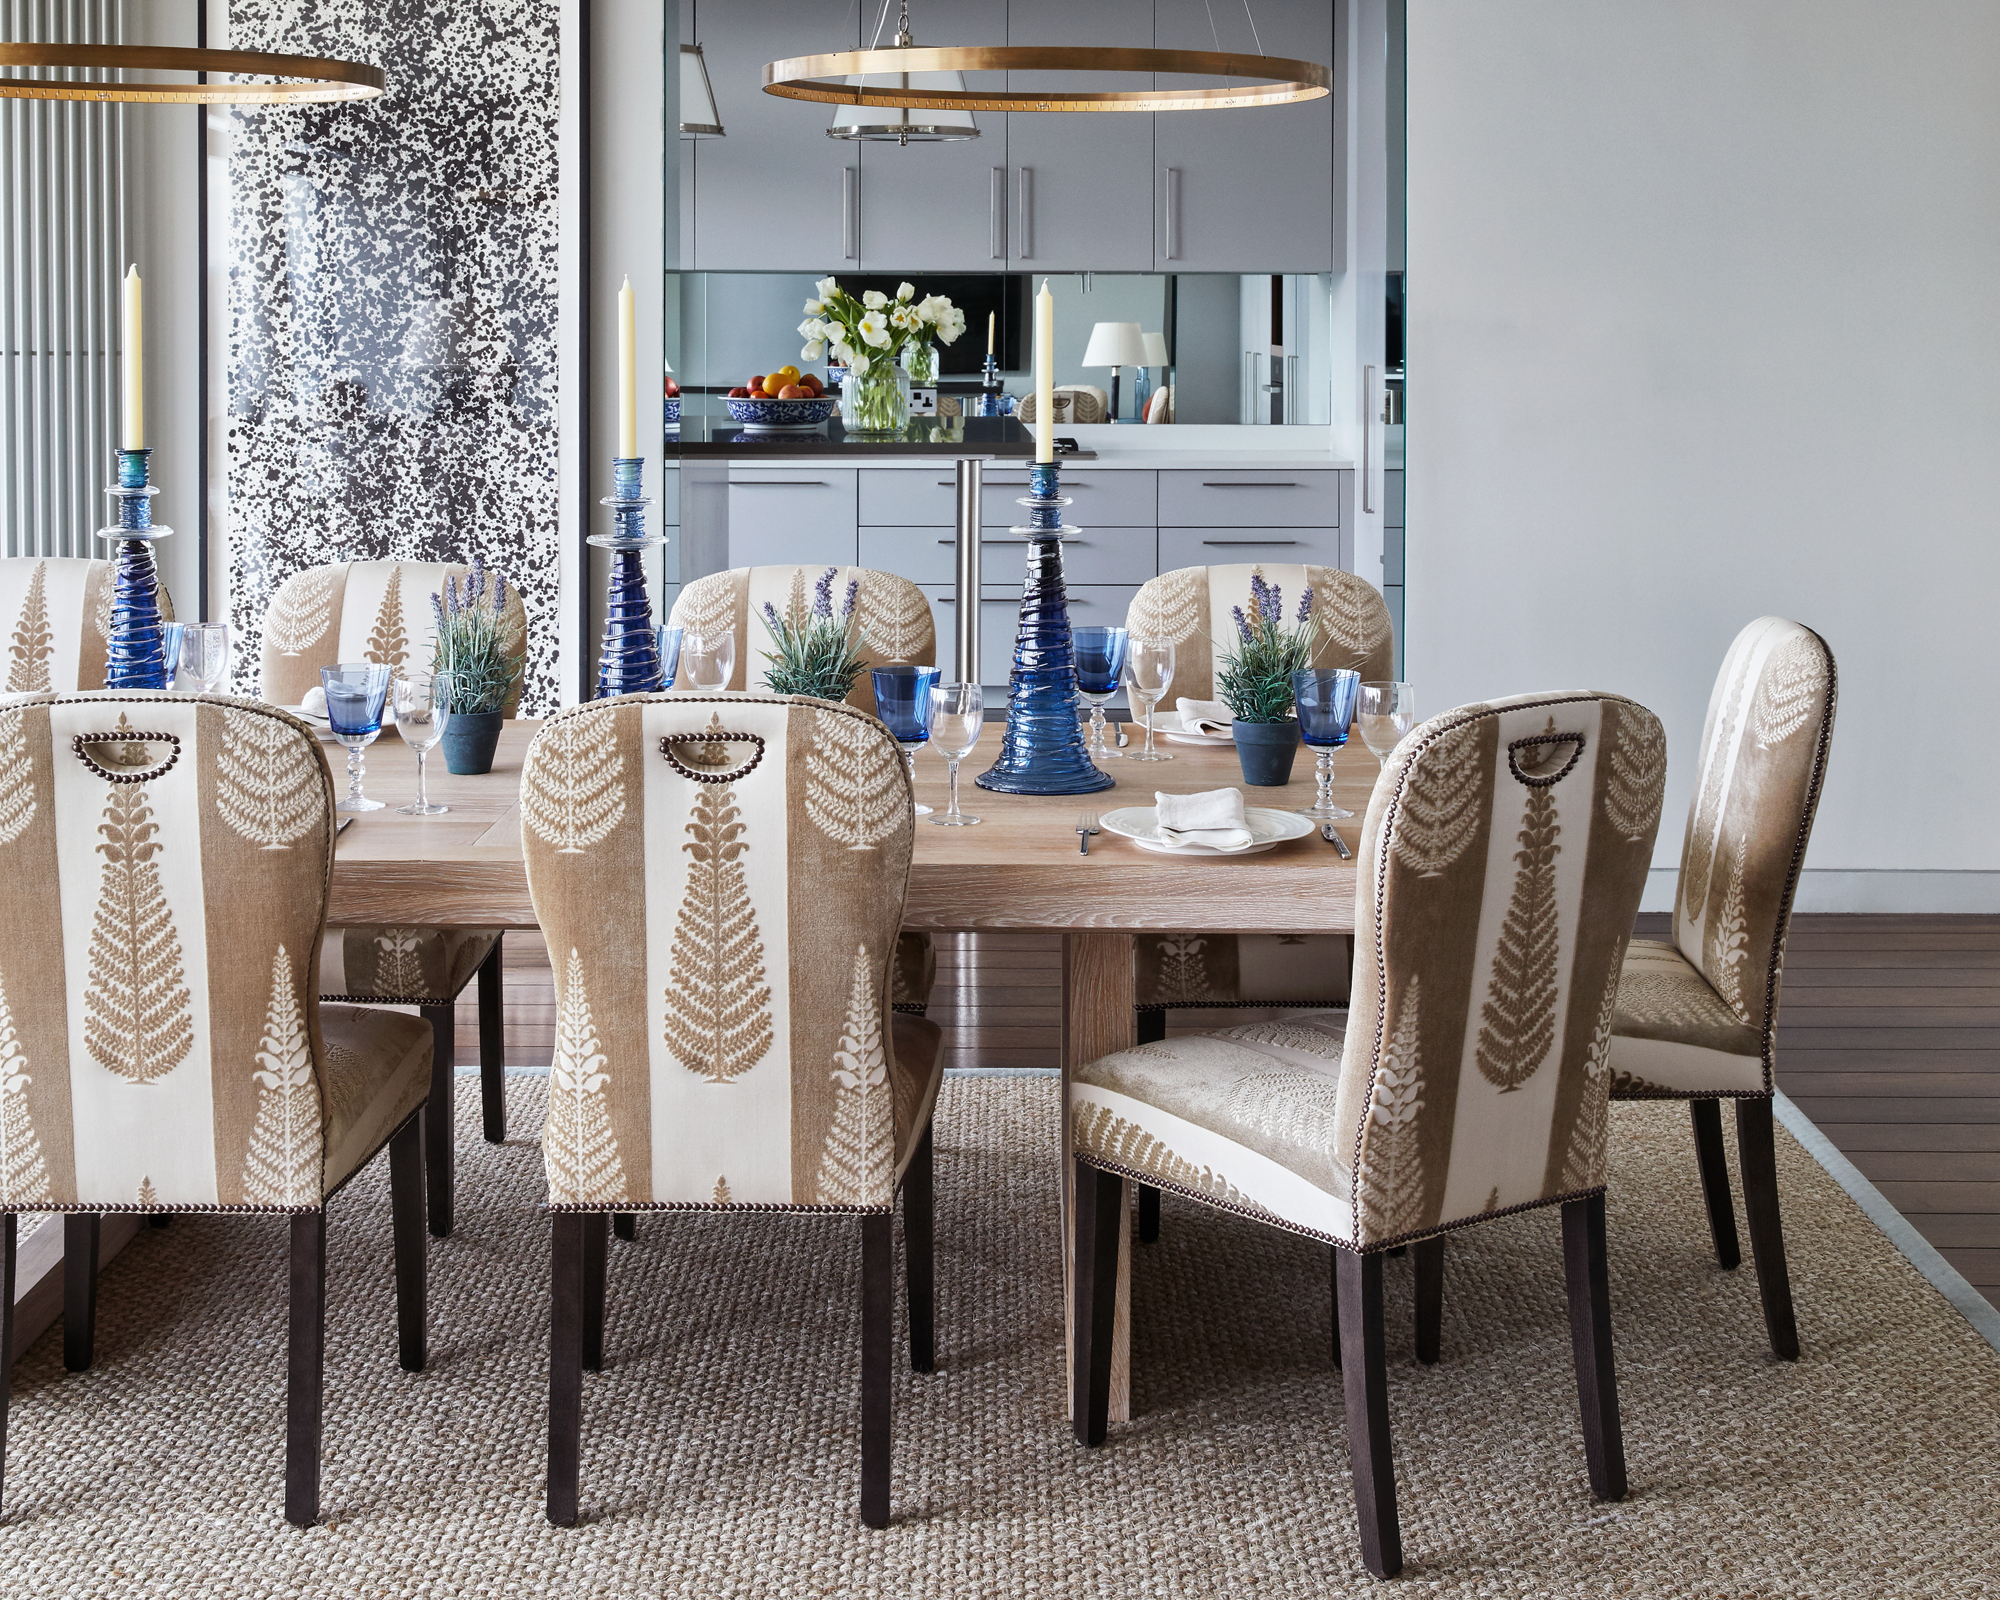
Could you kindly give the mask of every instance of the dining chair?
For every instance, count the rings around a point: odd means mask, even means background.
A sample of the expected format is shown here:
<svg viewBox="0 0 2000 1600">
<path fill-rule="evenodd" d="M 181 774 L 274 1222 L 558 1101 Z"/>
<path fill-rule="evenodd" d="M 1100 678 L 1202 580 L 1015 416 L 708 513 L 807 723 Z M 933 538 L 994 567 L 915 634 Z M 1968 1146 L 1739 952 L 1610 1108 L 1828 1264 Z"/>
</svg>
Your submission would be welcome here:
<svg viewBox="0 0 2000 1600">
<path fill-rule="evenodd" d="M 1822 637 L 1795 622 L 1767 615 L 1741 630 L 1725 657 L 1710 700 L 1678 874 L 1670 940 L 1634 940 L 1626 956 L 1612 1028 L 1611 1093 L 1613 1100 L 1683 1099 L 1688 1102 L 1713 1245 L 1720 1266 L 1733 1270 L 1741 1260 L 1722 1134 L 1720 1104 L 1734 1100 L 1745 1207 L 1769 1342 L 1777 1357 L 1794 1361 L 1800 1353 L 1777 1194 L 1773 1119 L 1776 1021 L 1785 946 L 1796 888 L 1823 783 L 1836 709 L 1836 662 Z M 1642 764 L 1665 767 L 1664 744 L 1637 754 Z"/>
<path fill-rule="evenodd" d="M 548 1520 L 562 1526 L 577 1520 L 583 1372 L 602 1367 L 607 1215 L 640 1211 L 706 1210 L 748 1216 L 784 1212 L 855 1216 L 861 1225 L 861 1518 L 872 1528 L 888 1524 L 893 1206 L 903 1191 L 912 1368 L 933 1368 L 931 1114 L 942 1076 L 936 1024 L 891 1010 L 889 989 L 913 843 L 912 799 L 901 752 L 879 721 L 851 707 L 797 696 L 643 694 L 569 709 L 542 726 L 526 759 L 523 783 L 590 812 L 588 829 L 562 828 L 557 810 L 527 810 L 523 841 L 530 895 L 555 960 L 557 1029 L 543 1148 L 553 1235 Z"/>
<path fill-rule="evenodd" d="M 423 1150 L 418 1119 L 430 1087 L 431 1033 L 417 1019 L 370 1008 L 320 1005 L 313 980 L 332 863 L 332 784 L 310 729 L 269 705 L 217 696 L 102 691 L 29 697 L 0 706 L 0 1212 L 5 1212 L 0 1377 L 0 1465 L 4 1465 L 6 1377 L 11 1365 L 18 1213 L 64 1214 L 64 1366 L 78 1372 L 92 1365 L 100 1219 L 105 1212 L 278 1214 L 290 1217 L 285 1517 L 303 1527 L 318 1516 L 324 1360 L 327 1202 L 385 1146 L 389 1149 L 400 1365 L 422 1371 L 426 1356 Z"/>
<path fill-rule="evenodd" d="M 473 927 L 354 926 L 326 930 L 318 978 L 323 1000 L 347 1003 L 415 1005 L 431 1027 L 434 1043 L 430 1107 L 425 1120 L 430 1232 L 449 1237 L 455 1221 L 455 1017 L 457 997 L 476 978 L 484 1138 L 496 1144 L 506 1139 L 502 929 Z M 337 563 L 302 569 L 281 583 L 267 612 L 261 639 L 261 691 L 265 701 L 292 706 L 321 684 L 320 669 L 343 662 L 367 661 L 398 668 L 431 666 L 437 626 L 430 597 L 441 594 L 446 578 L 464 581 L 466 566 L 384 560 Z M 509 586 L 502 612 L 518 666 L 504 714 L 516 715 L 527 642 L 526 615 L 517 590 Z"/>
<path fill-rule="evenodd" d="M 1389 1434 L 1383 1320 L 1383 1253 L 1407 1244 L 1416 1264 L 1418 1306 L 1437 1296 L 1446 1233 L 1541 1206 L 1561 1206 L 1565 1275 L 1589 1484 L 1600 1500 L 1623 1497 L 1625 1472 L 1609 1319 L 1604 1210 L 1610 1031 L 1621 961 L 1650 860 L 1665 771 L 1634 756 L 1658 745 L 1659 723 L 1646 709 L 1614 695 L 1555 692 L 1464 706 L 1420 724 L 1392 754 L 1373 789 L 1357 854 L 1357 955 L 1352 1012 L 1321 1011 L 1118 1051 L 1075 1070 L 1067 1114 L 1074 1164 L 1073 1422 L 1083 1444 L 1104 1442 L 1124 1180 L 1139 1181 L 1333 1246 L 1335 1361 L 1343 1371 L 1349 1446 L 1364 1562 L 1379 1577 L 1400 1570 L 1401 1550 Z"/>
<path fill-rule="evenodd" d="M 108 660 L 115 567 L 110 561 L 60 557 L 0 557 L 0 619 L 13 619 L 6 641 L 6 674 L 0 693 L 102 689 Z M 172 599 L 164 582 L 156 585 L 156 600 L 163 620 L 173 621 Z"/>
<path fill-rule="evenodd" d="M 1365 682 L 1395 679 L 1394 621 L 1380 592 L 1364 579 L 1339 568 L 1261 563 L 1177 569 L 1147 580 L 1128 608 L 1127 627 L 1132 637 L 1168 638 L 1176 644 L 1172 698 L 1213 699 L 1218 662 L 1238 647 L 1232 607 L 1249 607 L 1251 576 L 1260 575 L 1280 590 L 1289 609 L 1309 588 L 1318 625 L 1311 666 L 1357 670 Z M 1168 1010 L 1347 1004 L 1354 943 L 1345 935 L 1221 934 L 1173 931 L 1138 934 L 1134 941 L 1137 1040 L 1143 1044 L 1165 1039 Z M 1141 1187 L 1137 1235 L 1142 1244 L 1159 1236 L 1158 1189 Z"/>
</svg>

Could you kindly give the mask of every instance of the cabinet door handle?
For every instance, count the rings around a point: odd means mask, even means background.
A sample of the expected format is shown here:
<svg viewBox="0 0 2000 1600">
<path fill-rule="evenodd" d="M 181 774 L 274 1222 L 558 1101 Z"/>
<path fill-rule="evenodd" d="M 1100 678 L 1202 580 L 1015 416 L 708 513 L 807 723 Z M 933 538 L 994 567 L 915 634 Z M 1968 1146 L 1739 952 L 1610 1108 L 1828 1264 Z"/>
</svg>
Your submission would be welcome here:
<svg viewBox="0 0 2000 1600">
<path fill-rule="evenodd" d="M 1206 488 L 1243 489 L 1284 488 L 1288 489 L 1300 487 L 1294 482 L 1264 481 L 1244 482 L 1205 481 L 1200 486 Z"/>
<path fill-rule="evenodd" d="M 857 237 L 858 231 L 857 205 L 858 201 L 858 168 L 843 167 L 842 222 L 843 258 L 849 260 L 858 259 Z"/>
<path fill-rule="evenodd" d="M 1005 253 L 1005 167 L 991 168 L 989 202 L 989 246 L 991 260 L 1003 260 Z"/>
<path fill-rule="evenodd" d="M 1164 256 L 1171 260 L 1180 258 L 1179 215 L 1180 170 L 1169 166 L 1163 170 L 1164 200 Z"/>
<path fill-rule="evenodd" d="M 1302 541 L 1291 539 L 1206 539 L 1201 541 L 1204 546 L 1221 547 L 1289 547 L 1298 545 Z"/>
<path fill-rule="evenodd" d="M 732 480 L 729 487 L 823 487 L 832 485 L 823 480 Z"/>
<path fill-rule="evenodd" d="M 982 538 L 980 542 L 982 546 L 991 545 L 1010 545 L 1018 548 L 1026 544 L 1025 540 L 1009 538 L 1000 538 L 992 539 Z M 1060 541 L 1064 545 L 1070 547 L 1079 547 L 1086 542 L 1066 534 Z M 953 539 L 940 539 L 936 542 L 941 546 L 956 546 L 957 540 Z"/>
<path fill-rule="evenodd" d="M 1019 190 L 1018 256 L 1022 259 L 1031 259 L 1034 253 L 1032 225 L 1033 207 L 1032 168 L 1024 166 L 1019 171 Z"/>
</svg>

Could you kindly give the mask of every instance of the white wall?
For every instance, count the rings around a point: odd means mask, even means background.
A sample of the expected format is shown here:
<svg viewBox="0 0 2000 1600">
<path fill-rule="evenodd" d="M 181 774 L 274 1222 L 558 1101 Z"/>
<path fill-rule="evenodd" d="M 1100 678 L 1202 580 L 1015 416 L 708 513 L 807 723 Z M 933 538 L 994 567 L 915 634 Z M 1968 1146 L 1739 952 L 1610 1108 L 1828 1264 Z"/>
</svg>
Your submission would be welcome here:
<svg viewBox="0 0 2000 1600">
<path fill-rule="evenodd" d="M 1653 889 L 1677 857 L 1701 722 L 1715 668 L 1736 629 L 1763 612 L 1793 616 L 1825 634 L 1840 664 L 1841 717 L 1800 903 L 1803 909 L 2000 910 L 2000 750 L 1989 700 L 2000 660 L 2000 447 L 2000 9 L 1989 1 L 1657 0 L 1409 0 L 1408 671 L 1432 708 L 1509 691 L 1588 685 L 1630 693 L 1663 716 L 1672 739 L 1668 799 Z"/>
</svg>

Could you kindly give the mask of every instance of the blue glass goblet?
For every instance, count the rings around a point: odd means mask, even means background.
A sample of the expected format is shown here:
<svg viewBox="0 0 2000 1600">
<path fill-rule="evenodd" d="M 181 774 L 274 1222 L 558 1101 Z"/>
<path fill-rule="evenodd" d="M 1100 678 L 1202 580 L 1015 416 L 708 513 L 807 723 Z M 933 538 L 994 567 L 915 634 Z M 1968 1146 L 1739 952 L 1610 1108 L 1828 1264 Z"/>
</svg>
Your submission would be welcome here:
<svg viewBox="0 0 2000 1600">
<path fill-rule="evenodd" d="M 1347 742 L 1361 685 L 1358 673 L 1347 669 L 1303 669 L 1292 674 L 1295 704 L 1302 741 L 1318 751 L 1315 771 L 1317 790 L 1314 806 L 1299 809 L 1301 814 L 1319 821 L 1349 819 L 1354 813 L 1332 803 L 1333 751 Z"/>
<path fill-rule="evenodd" d="M 344 812 L 362 812 L 382 809 L 385 803 L 367 799 L 361 791 L 364 767 L 362 752 L 380 733 L 383 713 L 391 682 L 392 668 L 386 664 L 352 663 L 321 668 L 329 726 L 348 752 L 349 793 L 334 808 Z"/>
<path fill-rule="evenodd" d="M 915 760 L 918 749 L 927 741 L 930 692 L 940 680 L 939 667 L 901 664 L 871 669 L 878 717 L 885 723 L 905 754 L 913 786 L 915 779 Z M 933 808 L 917 802 L 914 809 L 917 815 L 930 815 Z"/>
<path fill-rule="evenodd" d="M 656 648 L 661 670 L 661 686 L 663 690 L 673 687 L 676 677 L 684 630 L 680 625 L 662 625 L 656 628 Z"/>
<path fill-rule="evenodd" d="M 1072 629 L 1078 692 L 1091 706 L 1091 734 L 1086 754 L 1095 762 L 1118 756 L 1118 752 L 1106 747 L 1104 706 L 1117 692 L 1124 667 L 1130 635 L 1125 627 L 1091 626 Z"/>
</svg>

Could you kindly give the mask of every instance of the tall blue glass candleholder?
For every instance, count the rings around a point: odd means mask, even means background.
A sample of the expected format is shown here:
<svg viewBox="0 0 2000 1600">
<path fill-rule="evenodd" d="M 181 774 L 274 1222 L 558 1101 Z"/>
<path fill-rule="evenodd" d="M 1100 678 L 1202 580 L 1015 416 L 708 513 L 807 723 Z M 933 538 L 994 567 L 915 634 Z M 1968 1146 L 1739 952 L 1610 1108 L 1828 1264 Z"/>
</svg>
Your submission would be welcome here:
<svg viewBox="0 0 2000 1600">
<path fill-rule="evenodd" d="M 1116 786 L 1114 779 L 1091 762 L 1078 720 L 1075 663 L 1063 568 L 1061 507 L 1070 502 L 1059 493 L 1059 472 L 1056 463 L 1036 463 L 1030 470 L 1030 494 L 1019 502 L 1029 509 L 1029 525 L 1010 530 L 1028 538 L 1028 569 L 1009 691 L 1006 725 L 999 760 L 975 780 L 980 787 L 997 792 L 1048 795 L 1091 793 Z"/>
<path fill-rule="evenodd" d="M 116 542 L 116 562 L 105 687 L 165 690 L 170 684 L 171 664 L 166 660 L 165 632 L 157 601 L 158 578 L 152 542 L 173 530 L 152 524 L 150 502 L 158 490 L 149 483 L 149 449 L 118 450 L 118 482 L 106 490 L 116 503 L 117 525 L 99 530 L 99 538 Z"/>
<path fill-rule="evenodd" d="M 663 538 L 646 533 L 644 507 L 650 502 L 641 495 L 643 459 L 619 458 L 614 461 L 614 494 L 600 502 L 614 511 L 614 532 L 591 536 L 587 543 L 612 552 L 606 620 L 601 649 L 596 698 L 661 689 L 662 674 L 644 570 L 643 553 L 664 544 Z"/>
</svg>

